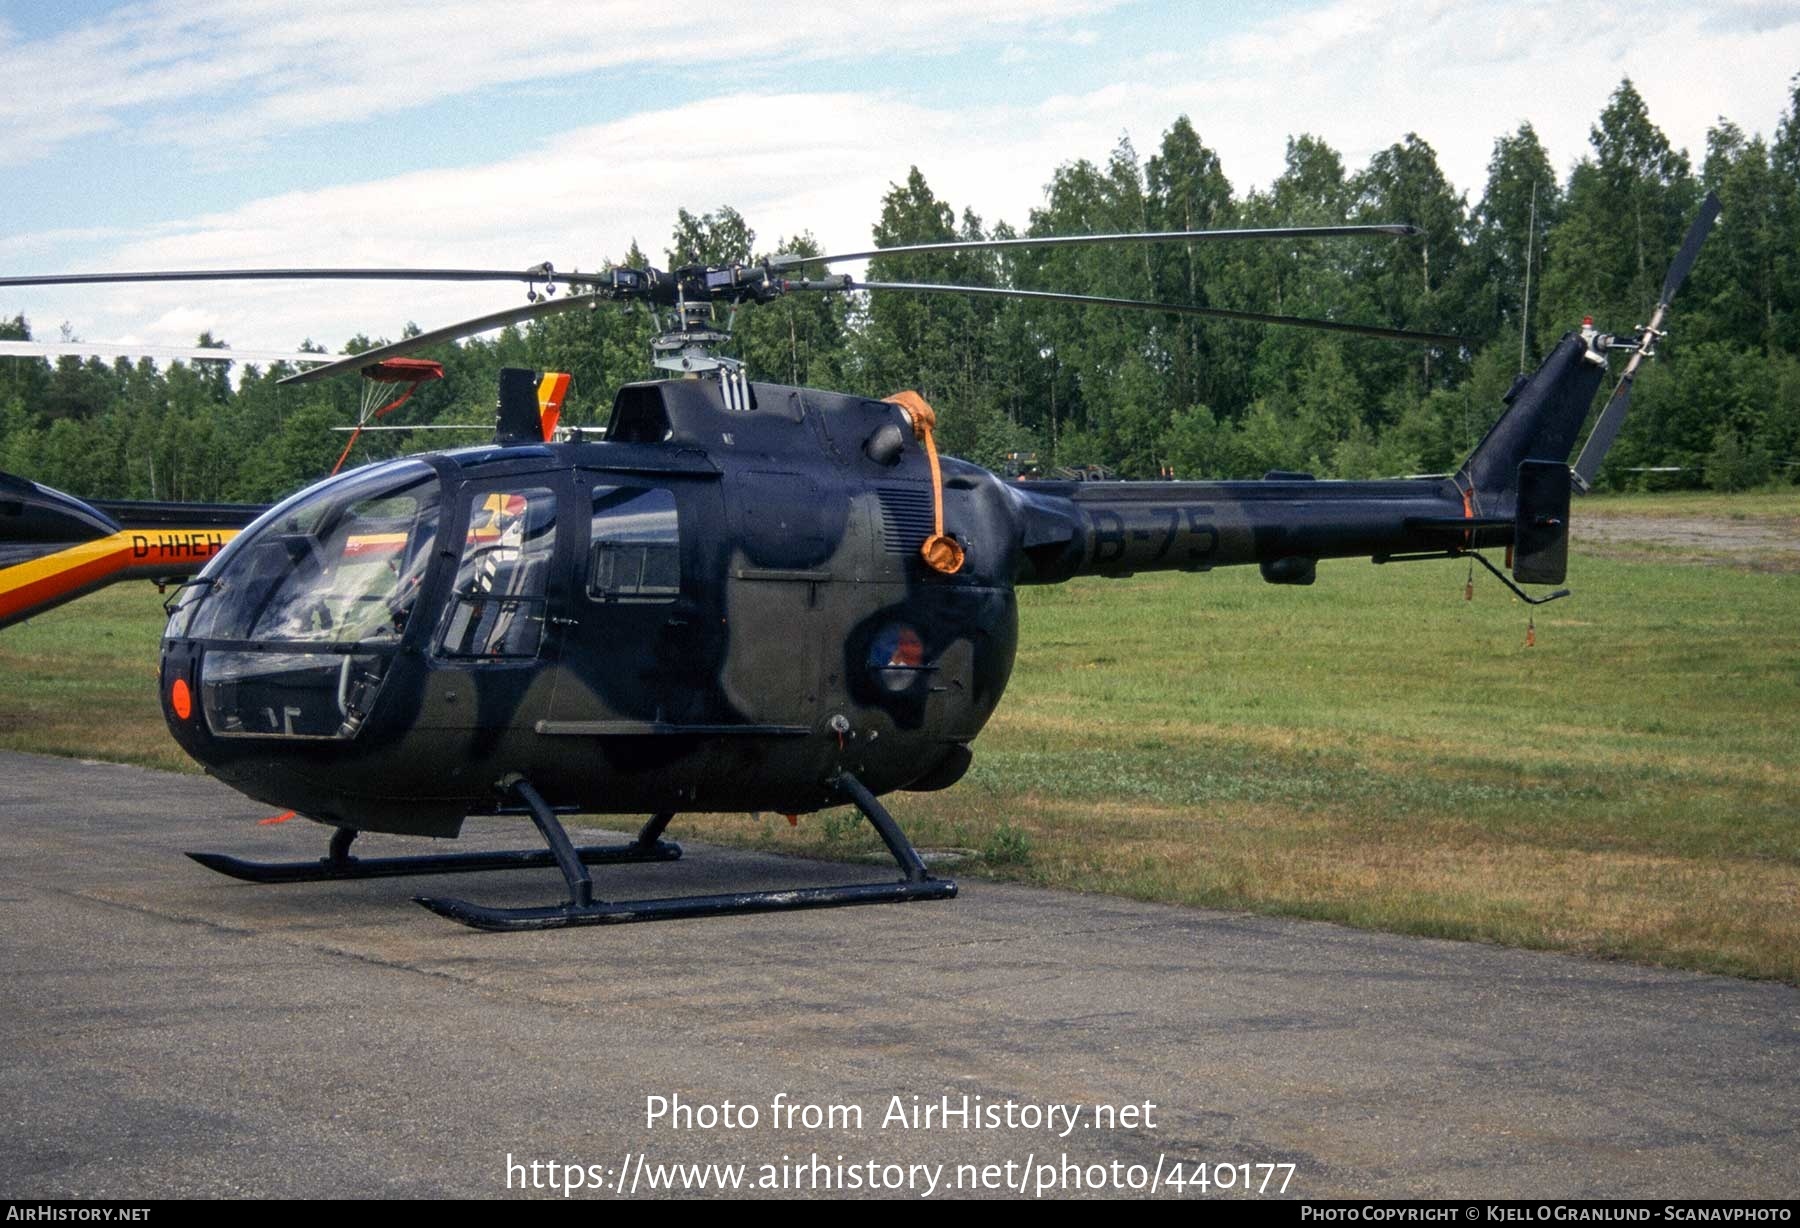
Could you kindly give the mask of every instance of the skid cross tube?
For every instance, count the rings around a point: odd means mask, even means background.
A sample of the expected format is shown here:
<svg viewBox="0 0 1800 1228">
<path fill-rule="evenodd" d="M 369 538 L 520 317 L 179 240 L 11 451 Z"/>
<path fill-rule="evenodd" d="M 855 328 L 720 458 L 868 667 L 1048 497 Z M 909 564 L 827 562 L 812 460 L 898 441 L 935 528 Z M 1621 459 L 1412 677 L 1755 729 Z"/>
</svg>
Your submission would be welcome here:
<svg viewBox="0 0 1800 1228">
<path fill-rule="evenodd" d="M 592 902 L 592 885 L 590 876 L 554 811 L 524 777 L 515 776 L 502 783 L 520 797 L 529 809 L 531 819 L 549 846 L 559 868 L 569 885 L 571 895 L 570 908 L 587 908 Z"/>
<path fill-rule="evenodd" d="M 909 882 L 925 882 L 930 878 L 924 863 L 890 814 L 854 776 L 844 772 L 837 780 L 838 787 L 848 794 L 882 839 Z"/>
<path fill-rule="evenodd" d="M 512 850 L 357 859 L 347 852 L 357 833 L 354 828 L 336 828 L 327 857 L 310 861 L 275 863 L 254 861 L 217 853 L 190 852 L 186 855 L 205 867 L 234 878 L 255 883 L 294 883 L 543 868 L 558 864 L 551 850 Z M 647 824 L 637 840 L 629 844 L 579 847 L 572 850 L 583 865 L 676 861 L 682 856 L 680 845 L 658 839 L 672 815 L 658 815 Z"/>
<path fill-rule="evenodd" d="M 530 908 L 493 908 L 456 899 L 417 897 L 417 904 L 473 928 L 494 931 L 519 931 L 899 902 L 954 898 L 958 888 L 953 880 L 932 878 L 918 854 L 890 814 L 860 782 L 846 772 L 832 782 L 873 825 L 905 877 L 895 882 L 712 894 L 614 902 L 593 900 L 591 880 L 582 864 L 564 855 L 572 851 L 557 815 L 529 783 L 516 778 L 509 789 L 530 807 L 533 819 L 550 846 L 569 886 L 570 900 L 567 904 Z M 673 816 L 659 813 L 640 831 L 639 843 L 654 842 Z"/>
</svg>

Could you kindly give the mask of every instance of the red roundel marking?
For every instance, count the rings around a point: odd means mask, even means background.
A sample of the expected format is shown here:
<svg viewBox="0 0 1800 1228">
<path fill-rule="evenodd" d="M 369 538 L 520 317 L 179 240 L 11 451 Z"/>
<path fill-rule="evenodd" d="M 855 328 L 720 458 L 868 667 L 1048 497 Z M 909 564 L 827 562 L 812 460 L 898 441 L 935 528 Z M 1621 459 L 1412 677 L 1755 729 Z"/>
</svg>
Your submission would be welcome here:
<svg viewBox="0 0 1800 1228">
<path fill-rule="evenodd" d="M 896 639 L 895 647 L 889 662 L 890 666 L 917 667 L 924 663 L 924 646 L 917 632 L 912 627 L 902 627 Z"/>
<path fill-rule="evenodd" d="M 192 712 L 192 699 L 189 687 L 184 678 L 177 678 L 172 685 L 170 693 L 170 700 L 171 706 L 177 716 L 183 720 L 190 719 Z"/>
</svg>

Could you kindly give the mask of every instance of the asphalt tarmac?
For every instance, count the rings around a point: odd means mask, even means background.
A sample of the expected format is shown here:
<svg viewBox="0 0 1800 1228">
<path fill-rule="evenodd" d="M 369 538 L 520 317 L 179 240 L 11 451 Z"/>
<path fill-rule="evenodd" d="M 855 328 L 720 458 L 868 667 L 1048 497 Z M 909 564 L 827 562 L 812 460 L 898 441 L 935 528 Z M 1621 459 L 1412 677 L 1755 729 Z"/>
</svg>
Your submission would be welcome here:
<svg viewBox="0 0 1800 1228">
<path fill-rule="evenodd" d="M 0 754 L 0 1196 L 110 1198 L 210 1196 L 508 1196 L 576 1165 L 586 1198 L 715 1186 L 743 1164 L 743 1192 L 812 1193 L 817 1187 L 928 1196 L 1089 1193 L 1094 1183 L 1156 1185 L 1158 1196 L 1220 1197 L 1251 1187 L 1306 1197 L 1793 1197 L 1800 1189 L 1800 990 L 1622 964 L 964 880 L 957 901 L 508 935 L 467 931 L 409 902 L 424 891 L 511 906 L 555 901 L 562 887 L 555 871 L 256 887 L 214 875 L 180 854 L 202 848 L 280 860 L 319 856 L 326 832 L 305 821 L 261 828 L 266 809 L 207 779 L 32 756 Z M 680 864 L 595 869 L 598 894 L 619 897 L 877 879 L 886 872 L 689 845 Z M 533 845 L 525 822 L 473 821 L 462 847 Z M 359 841 L 359 854 L 417 852 L 424 841 Z M 657 1097 L 700 1109 L 647 1120 Z"/>
</svg>

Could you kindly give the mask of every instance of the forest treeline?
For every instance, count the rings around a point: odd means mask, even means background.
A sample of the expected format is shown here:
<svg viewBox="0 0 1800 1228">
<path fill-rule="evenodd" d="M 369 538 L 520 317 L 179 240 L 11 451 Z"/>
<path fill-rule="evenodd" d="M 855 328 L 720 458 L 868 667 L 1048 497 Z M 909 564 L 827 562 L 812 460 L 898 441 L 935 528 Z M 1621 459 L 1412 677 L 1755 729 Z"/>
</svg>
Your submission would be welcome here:
<svg viewBox="0 0 1800 1228">
<path fill-rule="evenodd" d="M 1009 451 L 1035 451 L 1045 467 L 1102 464 L 1126 476 L 1253 477 L 1275 468 L 1350 478 L 1444 471 L 1457 465 L 1497 414 L 1512 378 L 1590 314 L 1604 331 L 1628 332 L 1647 319 L 1668 264 L 1707 189 L 1719 193 L 1724 214 L 1677 303 L 1660 359 L 1638 383 L 1632 416 L 1601 477 L 1612 486 L 1679 485 L 1737 489 L 1800 476 L 1800 76 L 1771 139 L 1719 119 L 1698 167 L 1657 128 L 1632 82 L 1622 81 L 1591 129 L 1591 150 L 1561 178 L 1529 123 L 1495 141 L 1484 188 L 1473 204 L 1446 181 L 1431 146 L 1411 133 L 1353 172 L 1316 136 L 1289 139 L 1284 172 L 1265 189 L 1239 193 L 1192 121 L 1178 117 L 1147 159 L 1123 139 L 1104 161 L 1076 160 L 1057 168 L 1023 230 L 953 208 L 915 167 L 881 199 L 876 244 L 1104 232 L 1406 221 L 1422 229 L 1419 238 L 1173 244 L 916 255 L 873 260 L 868 278 L 1048 289 L 1391 325 L 1475 338 L 1469 349 L 1428 348 L 1322 333 L 1100 308 L 926 294 L 795 295 L 738 312 L 733 346 L 757 379 L 882 395 L 914 387 L 938 408 L 945 449 L 997 468 Z M 0 467 L 87 496 L 266 501 L 325 473 L 339 454 L 361 392 L 354 378 L 278 390 L 288 368 L 69 359 L 0 362 Z M 649 377 L 650 319 L 642 309 L 567 312 L 484 338 L 422 351 L 445 365 L 389 422 L 491 424 L 498 368 L 507 364 L 573 373 L 565 423 L 601 423 L 620 384 Z M 675 265 L 819 251 L 807 234 L 759 248 L 747 219 L 726 205 L 698 215 L 681 209 L 661 260 L 631 248 L 618 263 Z M 359 459 L 447 444 L 444 434 L 365 435 Z M 30 321 L 0 319 L 0 337 L 30 339 Z"/>
</svg>

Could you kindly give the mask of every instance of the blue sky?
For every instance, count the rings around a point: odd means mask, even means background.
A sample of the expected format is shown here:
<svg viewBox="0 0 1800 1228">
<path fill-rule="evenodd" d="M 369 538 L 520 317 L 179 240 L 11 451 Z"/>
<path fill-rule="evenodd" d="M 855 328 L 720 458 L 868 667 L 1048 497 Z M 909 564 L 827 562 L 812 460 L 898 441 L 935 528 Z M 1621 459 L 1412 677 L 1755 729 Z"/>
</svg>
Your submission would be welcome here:
<svg viewBox="0 0 1800 1228">
<path fill-rule="evenodd" d="M 11 226 L 0 238 L 0 269 L 12 272 L 278 264 L 599 264 L 636 240 L 659 254 L 676 210 L 735 204 L 766 240 L 807 228 L 834 247 L 865 243 L 884 188 L 917 163 L 940 197 L 1021 224 L 1059 161 L 1104 157 L 1122 134 L 1147 154 L 1176 115 L 1188 113 L 1240 191 L 1278 174 L 1286 137 L 1309 130 L 1333 143 L 1353 168 L 1411 130 L 1432 143 L 1453 183 L 1477 198 L 1494 137 L 1531 120 L 1563 171 L 1585 151 L 1587 130 L 1622 75 L 1632 75 L 1664 130 L 1698 157 L 1708 125 L 1724 114 L 1750 131 L 1772 132 L 1800 63 L 1800 7 L 1789 0 L 1728 0 L 1699 9 L 1659 0 L 1595 0 L 1575 12 L 1558 0 L 1296 0 L 1258 4 L 1165 4 L 1112 0 L 916 0 L 912 3 L 605 4 L 525 0 L 502 6 L 453 0 L 144 0 L 129 4 L 0 3 L 0 160 Z M 492 288 L 180 287 L 116 291 L 0 292 L 0 313 L 26 312 L 41 337 L 65 321 L 84 339 L 184 343 L 206 327 L 241 345 L 286 348 L 309 336 L 334 348 L 355 331 L 393 335 L 409 318 L 427 326 L 502 306 Z"/>
</svg>

